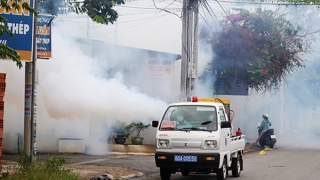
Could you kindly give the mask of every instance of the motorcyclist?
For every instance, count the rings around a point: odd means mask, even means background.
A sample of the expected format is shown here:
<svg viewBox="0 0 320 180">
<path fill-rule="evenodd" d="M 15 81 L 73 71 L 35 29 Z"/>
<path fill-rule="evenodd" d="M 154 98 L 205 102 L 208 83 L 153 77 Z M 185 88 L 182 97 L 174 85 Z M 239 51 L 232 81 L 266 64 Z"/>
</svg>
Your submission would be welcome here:
<svg viewBox="0 0 320 180">
<path fill-rule="evenodd" d="M 259 141 L 262 135 L 268 130 L 271 125 L 271 124 L 268 118 L 268 114 L 263 114 L 262 117 L 263 119 L 259 127 L 260 130 L 261 128 L 261 131 L 257 139 L 254 144 L 258 144 Z"/>
</svg>

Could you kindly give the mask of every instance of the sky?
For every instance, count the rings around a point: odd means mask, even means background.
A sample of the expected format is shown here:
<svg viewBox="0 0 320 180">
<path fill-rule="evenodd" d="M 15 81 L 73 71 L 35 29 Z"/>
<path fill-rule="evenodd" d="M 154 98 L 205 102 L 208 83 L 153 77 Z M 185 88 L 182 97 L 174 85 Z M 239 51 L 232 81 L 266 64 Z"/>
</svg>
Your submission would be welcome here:
<svg viewBox="0 0 320 180">
<path fill-rule="evenodd" d="M 114 24 L 104 25 L 97 24 L 93 22 L 85 15 L 73 15 L 61 16 L 61 20 L 72 25 L 77 28 L 77 31 L 69 31 L 64 33 L 74 36 L 81 37 L 86 37 L 93 39 L 121 45 L 165 52 L 180 54 L 181 50 L 181 30 L 182 26 L 180 18 L 181 14 L 182 3 L 178 1 L 155 1 L 155 7 L 152 1 L 146 0 L 132 0 L 123 5 L 115 7 L 115 9 L 119 15 L 118 20 Z M 156 8 L 164 8 L 175 14 L 167 13 Z"/>
<path fill-rule="evenodd" d="M 115 62 L 106 62 L 102 65 L 99 60 L 88 55 L 71 37 L 87 38 L 125 46 L 177 54 L 181 54 L 181 35 L 182 23 L 180 18 L 182 3 L 178 1 L 155 1 L 155 5 L 151 0 L 133 0 L 116 8 L 119 14 L 119 20 L 113 25 L 99 25 L 92 22 L 87 16 L 71 14 L 59 16 L 54 22 L 53 33 L 53 58 L 49 60 L 37 60 L 39 82 L 37 89 L 37 148 L 41 151 L 57 151 L 59 146 L 58 138 L 66 138 L 85 139 L 86 153 L 93 154 L 103 154 L 107 152 L 106 138 L 115 121 L 128 122 L 138 118 L 150 123 L 150 118 L 158 119 L 169 102 L 156 96 L 143 92 L 143 88 L 127 81 L 133 74 L 129 75 L 117 70 L 111 74 L 105 74 L 111 68 L 114 63 L 127 63 L 123 57 Z M 286 133 L 295 132 L 301 135 L 312 135 L 309 126 L 317 127 L 310 113 L 295 99 L 296 94 L 290 93 L 290 81 L 283 91 L 268 93 L 262 95 L 253 93 L 248 96 L 225 96 L 231 99 L 231 109 L 235 110 L 236 114 L 233 126 L 241 128 L 250 141 L 257 136 L 256 124 L 261 122 L 263 113 L 268 113 L 276 133 L 283 137 Z M 7 72 L 7 86 L 5 98 L 4 151 L 17 151 L 17 134 L 23 134 L 24 110 L 24 68 L 19 70 L 12 61 L 0 61 L 0 72 Z M 212 22 L 213 27 L 217 26 L 211 18 L 222 17 L 227 9 L 231 7 L 252 7 L 254 5 L 225 3 L 217 4 L 210 2 L 212 9 L 209 13 L 200 12 L 200 17 Z M 163 93 L 175 95 L 179 93 L 180 61 L 174 63 L 174 76 L 168 84 L 163 84 L 161 88 L 152 86 L 150 88 L 163 89 Z M 203 46 L 199 51 L 199 64 L 200 70 L 214 55 L 207 46 Z M 150 128 L 140 134 L 146 137 L 146 143 L 154 143 L 155 129 Z M 305 12 L 307 22 L 319 22 L 319 15 L 312 16 L 311 10 Z M 199 97 L 206 97 L 210 95 L 205 88 L 199 86 Z M 309 56 L 310 64 L 317 56 Z M 165 8 L 169 13 L 160 10 L 157 8 Z M 313 121 L 305 121 L 306 116 Z M 308 113 L 294 113 L 302 111 Z M 281 98 L 282 94 L 285 98 Z"/>
</svg>

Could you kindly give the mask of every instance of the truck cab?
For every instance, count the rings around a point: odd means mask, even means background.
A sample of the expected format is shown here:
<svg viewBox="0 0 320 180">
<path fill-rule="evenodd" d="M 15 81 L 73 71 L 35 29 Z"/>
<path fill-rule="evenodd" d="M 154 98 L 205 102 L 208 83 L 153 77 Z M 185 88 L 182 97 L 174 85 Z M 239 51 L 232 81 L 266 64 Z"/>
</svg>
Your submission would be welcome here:
<svg viewBox="0 0 320 180">
<path fill-rule="evenodd" d="M 193 97 L 191 102 L 182 102 L 170 104 L 164 112 L 160 121 L 153 121 L 152 126 L 157 128 L 156 139 L 156 145 L 155 160 L 157 167 L 160 167 L 160 175 L 162 180 L 169 180 L 172 174 L 179 172 L 184 176 L 187 176 L 191 173 L 203 173 L 205 174 L 216 173 L 218 180 L 225 180 L 230 168 L 233 176 L 238 177 L 243 169 L 243 162 L 242 155 L 244 151 L 245 142 L 244 135 L 232 135 L 229 110 L 227 111 L 229 101 L 210 98 L 200 99 Z"/>
</svg>

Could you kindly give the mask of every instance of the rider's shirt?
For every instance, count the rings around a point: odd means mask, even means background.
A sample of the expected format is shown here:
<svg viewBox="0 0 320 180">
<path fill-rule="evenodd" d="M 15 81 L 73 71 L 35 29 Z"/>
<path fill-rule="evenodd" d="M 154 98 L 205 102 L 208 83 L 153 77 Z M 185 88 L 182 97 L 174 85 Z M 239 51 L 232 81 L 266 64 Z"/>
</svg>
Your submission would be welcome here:
<svg viewBox="0 0 320 180">
<path fill-rule="evenodd" d="M 260 126 L 262 129 L 263 130 L 268 130 L 270 125 L 270 123 L 268 119 L 264 119 L 261 124 Z"/>
</svg>

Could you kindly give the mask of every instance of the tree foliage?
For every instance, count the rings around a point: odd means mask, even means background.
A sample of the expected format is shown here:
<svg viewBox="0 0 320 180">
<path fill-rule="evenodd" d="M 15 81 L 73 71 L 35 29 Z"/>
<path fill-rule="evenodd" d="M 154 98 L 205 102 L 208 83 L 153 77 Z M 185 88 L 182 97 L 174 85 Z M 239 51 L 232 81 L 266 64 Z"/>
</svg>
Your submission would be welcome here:
<svg viewBox="0 0 320 180">
<path fill-rule="evenodd" d="M 319 5 L 320 8 L 320 1 L 318 0 L 278 0 L 274 1 L 274 0 L 267 1 L 263 0 L 259 0 L 262 2 L 268 2 L 281 3 L 281 2 L 289 4 L 298 5 Z"/>
<path fill-rule="evenodd" d="M 13 49 L 4 44 L 0 43 L 0 58 L 3 59 L 11 59 L 15 62 L 20 69 L 23 66 L 19 54 Z M 16 0 L 10 1 L 8 4 L 7 0 L 1 0 L 1 7 L 8 11 L 12 8 L 17 10 L 24 9 L 28 10 L 33 13 L 35 13 L 35 10 L 31 7 L 30 7 L 28 3 L 24 2 L 21 0 Z M 2 36 L 6 34 L 9 34 L 11 38 L 14 38 L 14 36 L 12 32 L 2 24 L 7 24 L 7 20 L 4 17 L 0 16 L 0 36 Z"/>
<path fill-rule="evenodd" d="M 212 32 L 204 29 L 200 31 L 200 38 L 203 38 L 211 46 L 215 56 L 207 68 L 211 71 L 216 73 L 217 81 L 222 81 L 230 88 L 232 84 L 236 83 L 241 85 L 248 86 L 257 91 L 271 90 L 279 88 L 280 83 L 287 73 L 291 73 L 295 68 L 304 67 L 305 61 L 302 55 L 310 49 L 310 43 L 302 33 L 304 29 L 291 23 L 286 18 L 286 14 L 278 14 L 274 11 L 259 8 L 252 12 L 245 9 L 233 9 L 233 13 L 230 13 L 226 18 L 222 20 L 222 31 L 216 31 Z"/>
<path fill-rule="evenodd" d="M 64 14 L 70 12 L 70 6 L 72 6 L 72 4 L 67 1 L 63 0 L 37 0 L 37 11 L 41 13 L 47 13 L 55 15 L 62 14 Z"/>
<path fill-rule="evenodd" d="M 71 12 L 75 12 L 78 14 L 88 14 L 88 15 L 93 21 L 98 23 L 105 24 L 114 23 L 118 17 L 118 13 L 112 8 L 118 5 L 124 4 L 124 0 L 85 0 L 81 1 L 71 0 L 38 0 L 37 3 L 37 9 L 39 12 L 46 13 L 50 13 L 55 15 L 62 14 L 66 14 Z"/>
</svg>

